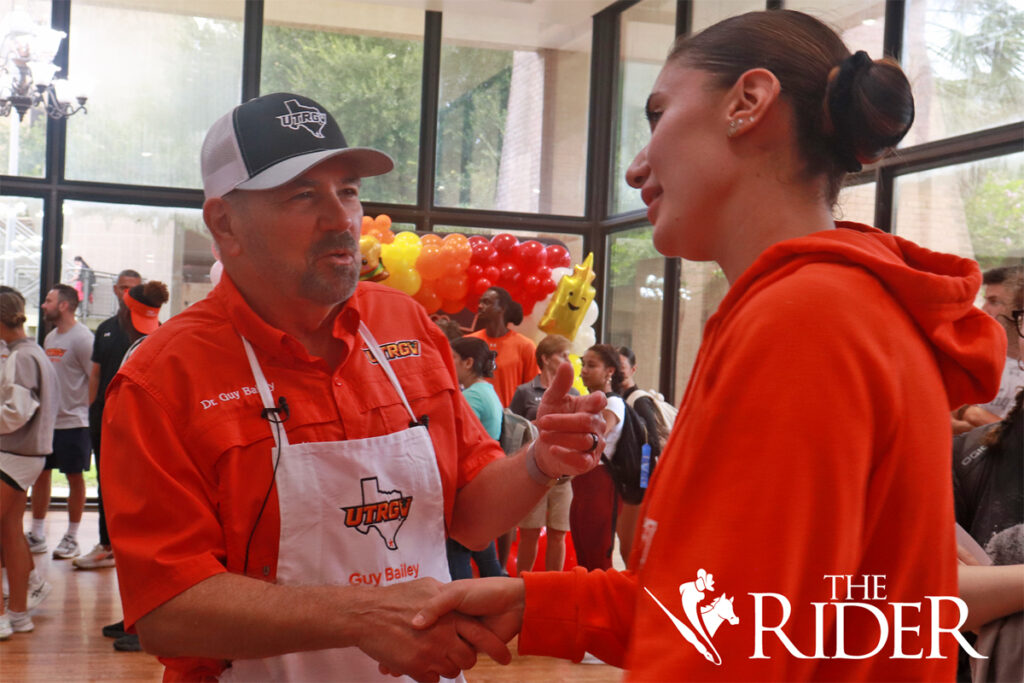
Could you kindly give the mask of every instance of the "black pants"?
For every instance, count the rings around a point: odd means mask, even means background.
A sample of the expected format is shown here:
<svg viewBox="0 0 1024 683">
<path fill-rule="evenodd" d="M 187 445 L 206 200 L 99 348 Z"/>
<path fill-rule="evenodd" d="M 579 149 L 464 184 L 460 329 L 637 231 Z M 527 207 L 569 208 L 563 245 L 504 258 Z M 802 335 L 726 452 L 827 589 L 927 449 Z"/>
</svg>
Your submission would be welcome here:
<svg viewBox="0 0 1024 683">
<path fill-rule="evenodd" d="M 90 406 L 89 413 L 90 436 L 96 465 L 98 486 L 97 490 L 99 517 L 99 541 L 102 546 L 110 547 L 110 542 L 107 528 L 100 481 L 100 469 L 101 465 L 100 452 L 103 403 L 97 400 Z"/>
</svg>

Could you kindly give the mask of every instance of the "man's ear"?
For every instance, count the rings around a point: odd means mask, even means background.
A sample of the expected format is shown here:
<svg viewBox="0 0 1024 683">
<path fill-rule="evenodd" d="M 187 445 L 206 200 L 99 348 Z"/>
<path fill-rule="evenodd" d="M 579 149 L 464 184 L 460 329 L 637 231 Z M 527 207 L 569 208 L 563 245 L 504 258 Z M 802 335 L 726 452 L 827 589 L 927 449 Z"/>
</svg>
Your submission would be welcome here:
<svg viewBox="0 0 1024 683">
<path fill-rule="evenodd" d="M 776 76 L 769 70 L 762 68 L 755 68 L 744 72 L 729 91 L 726 110 L 726 132 L 729 137 L 735 137 L 755 128 L 772 111 L 781 91 L 781 86 Z"/>
<path fill-rule="evenodd" d="M 241 245 L 238 239 L 237 230 L 238 223 L 235 219 L 238 210 L 229 201 L 222 197 L 207 199 L 203 205 L 203 218 L 222 256 L 235 256 L 241 253 Z"/>
</svg>

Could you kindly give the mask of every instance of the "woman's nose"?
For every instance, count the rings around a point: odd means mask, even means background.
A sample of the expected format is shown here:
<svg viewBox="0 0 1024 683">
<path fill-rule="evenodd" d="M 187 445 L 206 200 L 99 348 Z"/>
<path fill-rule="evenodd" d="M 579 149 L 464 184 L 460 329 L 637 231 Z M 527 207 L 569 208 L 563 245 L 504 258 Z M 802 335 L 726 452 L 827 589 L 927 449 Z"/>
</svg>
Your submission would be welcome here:
<svg viewBox="0 0 1024 683">
<path fill-rule="evenodd" d="M 649 173 L 649 167 L 647 161 L 647 149 L 645 146 L 636 156 L 626 171 L 626 181 L 631 187 L 640 188 L 648 177 Z"/>
</svg>

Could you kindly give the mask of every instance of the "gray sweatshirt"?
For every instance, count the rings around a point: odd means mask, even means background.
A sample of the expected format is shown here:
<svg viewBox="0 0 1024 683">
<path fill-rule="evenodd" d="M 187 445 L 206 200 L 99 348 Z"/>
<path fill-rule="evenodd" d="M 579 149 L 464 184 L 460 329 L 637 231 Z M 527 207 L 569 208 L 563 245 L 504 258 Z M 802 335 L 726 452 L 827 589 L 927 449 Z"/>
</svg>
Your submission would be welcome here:
<svg viewBox="0 0 1024 683">
<path fill-rule="evenodd" d="M 53 434 L 59 403 L 57 377 L 52 364 L 41 347 L 32 339 L 25 338 L 8 343 L 9 356 L 0 368 L 0 450 L 17 455 L 32 456 L 44 456 L 52 452 Z"/>
</svg>

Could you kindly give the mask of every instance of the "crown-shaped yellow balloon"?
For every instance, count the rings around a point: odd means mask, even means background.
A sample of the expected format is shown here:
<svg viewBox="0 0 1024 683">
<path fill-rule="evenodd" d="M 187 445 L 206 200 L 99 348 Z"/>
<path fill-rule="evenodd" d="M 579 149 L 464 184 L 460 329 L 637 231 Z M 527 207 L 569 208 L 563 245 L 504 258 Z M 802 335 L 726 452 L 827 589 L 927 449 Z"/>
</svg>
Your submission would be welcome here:
<svg viewBox="0 0 1024 683">
<path fill-rule="evenodd" d="M 575 266 L 572 274 L 563 276 L 539 324 L 539 328 L 549 334 L 559 334 L 573 341 L 588 309 L 596 296 L 596 290 L 591 284 L 596 276 L 593 270 L 593 254 L 589 253 L 583 263 Z"/>
</svg>

